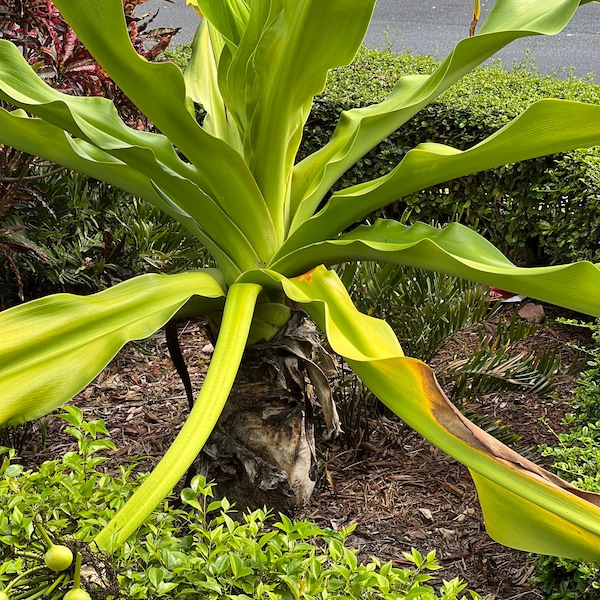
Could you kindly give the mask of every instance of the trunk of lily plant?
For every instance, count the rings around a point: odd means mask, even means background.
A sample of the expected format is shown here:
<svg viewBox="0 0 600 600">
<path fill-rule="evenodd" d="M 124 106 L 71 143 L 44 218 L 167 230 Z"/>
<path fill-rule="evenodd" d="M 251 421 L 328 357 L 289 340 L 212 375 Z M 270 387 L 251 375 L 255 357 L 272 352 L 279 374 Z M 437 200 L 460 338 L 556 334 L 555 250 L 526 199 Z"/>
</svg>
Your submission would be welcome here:
<svg viewBox="0 0 600 600">
<path fill-rule="evenodd" d="M 318 467 L 315 450 L 315 410 L 325 414 L 326 436 L 333 435 L 341 428 L 326 374 L 334 371 L 333 360 L 321 345 L 318 329 L 302 311 L 294 311 L 291 320 L 270 342 L 257 344 L 247 349 L 232 391 L 218 424 L 195 464 L 195 469 L 217 483 L 216 493 L 227 498 L 240 510 L 265 507 L 289 514 L 309 500 L 315 485 Z"/>
</svg>

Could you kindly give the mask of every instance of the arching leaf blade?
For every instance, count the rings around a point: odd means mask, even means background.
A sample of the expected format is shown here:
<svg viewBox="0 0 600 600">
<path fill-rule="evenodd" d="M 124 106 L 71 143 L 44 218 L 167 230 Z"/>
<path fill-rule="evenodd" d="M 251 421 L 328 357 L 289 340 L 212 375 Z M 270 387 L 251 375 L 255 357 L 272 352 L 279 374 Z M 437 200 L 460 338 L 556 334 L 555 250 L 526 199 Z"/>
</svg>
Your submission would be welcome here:
<svg viewBox="0 0 600 600">
<path fill-rule="evenodd" d="M 221 307 L 224 294 L 219 273 L 215 271 L 200 271 L 173 275 L 142 275 L 90 296 L 59 294 L 43 298 L 0 312 L 0 424 L 10 425 L 40 417 L 67 401 L 87 385 L 108 363 L 126 342 L 147 337 L 161 327 L 193 296 L 204 297 L 206 310 Z"/>
<path fill-rule="evenodd" d="M 486 519 L 486 528 L 490 536 L 499 543 L 526 551 L 534 545 L 536 553 L 565 556 L 573 558 L 596 561 L 599 554 L 589 551 L 599 544 L 597 535 L 586 528 L 575 526 L 564 518 L 542 507 L 515 494 L 473 471 L 471 472 L 485 517 L 488 512 L 492 514 L 504 513 L 507 517 L 501 522 L 496 522 L 492 519 Z M 531 526 L 532 521 L 536 526 Z"/>
<path fill-rule="evenodd" d="M 420 145 L 408 152 L 400 163 L 388 175 L 334 193 L 321 211 L 301 224 L 288 239 L 280 251 L 279 256 L 299 245 L 305 245 L 335 236 L 374 211 L 384 207 L 402 197 L 436 184 L 495 167 L 553 153 L 600 144 L 600 106 L 564 100 L 548 99 L 533 103 L 524 113 L 478 144 L 464 151 L 440 144 L 428 143 Z"/>
<path fill-rule="evenodd" d="M 447 399 L 428 366 L 415 359 L 404 357 L 398 344 L 391 342 L 393 333 L 382 333 L 378 326 L 370 325 L 378 320 L 360 314 L 349 301 L 342 283 L 333 272 L 320 267 L 304 275 L 290 280 L 281 279 L 285 292 L 294 300 L 300 303 L 326 334 L 334 350 L 343 355 L 361 379 L 385 404 L 412 427 L 440 448 L 467 466 L 475 475 L 478 487 L 482 492 L 481 500 L 488 529 L 494 534 L 501 531 L 504 544 L 527 550 L 586 560 L 597 560 L 600 556 L 600 495 L 579 490 L 519 455 L 467 420 Z M 503 502 L 494 501 L 490 496 L 495 488 L 501 489 Z M 514 519 L 518 519 L 521 529 L 514 528 Z M 540 514 L 553 517 L 540 520 Z M 342 323 L 337 322 L 342 314 Z"/>
<path fill-rule="evenodd" d="M 452 52 L 432 75 L 402 77 L 389 97 L 381 103 L 344 112 L 329 143 L 320 150 L 299 163 L 294 169 L 294 185 L 292 208 L 294 219 L 291 230 L 295 230 L 312 215 L 329 189 L 354 163 L 378 143 L 399 127 L 463 76 L 517 38 L 535 35 L 553 35 L 561 31 L 571 18 L 579 4 L 579 0 L 560 0 L 550 3 L 543 3 L 536 0 L 499 0 L 477 34 L 460 41 Z"/>
<path fill-rule="evenodd" d="M 265 231 L 252 223 L 252 209 L 248 210 L 242 227 L 238 226 L 222 206 L 201 187 L 202 178 L 196 168 L 178 157 L 170 141 L 161 135 L 133 130 L 121 121 L 112 103 L 104 98 L 86 98 L 67 96 L 45 85 L 26 64 L 14 45 L 0 42 L 0 94 L 6 99 L 38 115 L 58 129 L 62 129 L 76 137 L 71 143 L 75 147 L 77 138 L 102 151 L 102 156 L 108 154 L 138 171 L 145 180 L 146 193 L 148 185 L 154 188 L 148 197 L 151 201 L 156 199 L 155 189 L 161 189 L 170 199 L 168 212 L 174 217 L 177 213 L 176 207 L 199 224 L 194 229 L 204 231 L 202 238 L 217 260 L 226 257 L 223 267 L 228 273 L 232 270 L 227 263 L 233 260 L 239 269 L 257 267 L 268 254 L 273 239 L 261 237 Z M 1 130 L 0 140 L 8 141 L 19 148 L 31 147 L 31 140 L 10 136 L 10 131 Z M 40 143 L 38 155 L 43 157 L 62 158 L 51 145 Z M 248 239 L 244 231 L 251 232 L 252 241 Z M 65 141 L 61 141 L 61 147 L 69 140 L 65 133 Z M 258 255 L 261 251 L 266 254 L 262 257 Z M 126 190 L 131 186 L 126 182 Z"/>
<path fill-rule="evenodd" d="M 184 132 L 187 143 L 191 142 L 199 160 L 194 164 L 181 160 L 176 152 L 184 150 L 177 145 L 177 138 L 133 129 L 122 123 L 112 102 L 101 97 L 77 97 L 64 94 L 45 84 L 29 66 L 12 43 L 0 39 L 0 97 L 10 103 L 20 107 L 113 155 L 156 180 L 160 187 L 168 186 L 167 179 L 171 177 L 189 179 L 204 195 L 203 203 L 210 201 L 251 243 L 252 253 L 258 253 L 261 263 L 273 254 L 275 241 L 271 219 L 261 194 L 240 155 L 224 142 L 207 134 L 191 119 L 194 126 L 212 142 L 204 147 L 195 138 L 193 126 L 189 122 Z M 127 38 L 134 64 L 139 60 L 145 66 L 171 67 L 176 70 L 183 86 L 183 77 L 176 65 L 164 63 L 150 63 L 136 54 Z M 213 218 L 205 218 L 202 226 L 207 231 L 213 226 Z M 132 66 L 131 78 L 135 80 L 135 70 Z M 147 152 L 140 161 L 139 152 Z M 128 67 L 123 63 L 120 68 L 126 71 Z M 162 87 L 168 86 L 169 82 L 164 80 Z M 187 199 L 184 194 L 179 201 Z"/>
<path fill-rule="evenodd" d="M 449 402 L 439 387 L 431 370 L 427 365 L 413 359 L 389 359 L 384 361 L 360 362 L 349 360 L 349 364 L 362 380 L 389 408 L 430 441 L 468 467 L 475 480 L 487 530 L 492 537 L 505 545 L 527 551 L 595 562 L 600 556 L 600 495 L 579 490 L 522 457 L 465 419 Z"/>
<path fill-rule="evenodd" d="M 235 283 L 229 288 L 219 334 L 206 376 L 195 404 L 181 430 L 157 466 L 124 506 L 99 533 L 94 540 L 101 551 L 110 552 L 121 547 L 156 507 L 173 489 L 197 456 L 216 424 L 226 402 L 235 379 L 248 338 L 256 302 L 261 289 L 259 285 Z"/>
<path fill-rule="evenodd" d="M 566 265 L 527 268 L 515 266 L 487 240 L 467 227 L 454 223 L 440 229 L 421 223 L 409 226 L 390 220 L 379 220 L 372 226 L 360 226 L 348 234 L 336 239 L 309 246 L 289 255 L 273 265 L 273 269 L 289 275 L 301 273 L 320 263 L 331 265 L 357 260 L 370 260 L 405 265 L 448 274 L 514 292 L 594 316 L 600 316 L 600 268 L 592 263 L 583 261 Z"/>
<path fill-rule="evenodd" d="M 183 225 L 193 235 L 198 239 L 217 261 L 227 279 L 233 281 L 239 275 L 240 269 L 227 251 L 239 249 L 244 253 L 244 247 L 239 241 L 236 235 L 235 245 L 231 244 L 229 249 L 222 249 L 223 243 L 227 241 L 227 233 L 232 231 L 236 234 L 236 228 L 230 222 L 220 223 L 219 218 L 213 219 L 212 224 L 220 225 L 219 232 L 225 235 L 217 243 L 200 226 L 196 218 L 206 199 L 192 182 L 186 182 L 192 188 L 192 192 L 182 197 L 184 201 L 177 204 L 158 188 L 153 180 L 116 157 L 81 139 L 71 138 L 68 133 L 44 120 L 30 117 L 23 110 L 7 111 L 0 108 L 0 138 L 8 145 L 19 148 L 33 155 L 43 157 L 55 163 L 60 164 L 84 174 L 106 182 L 148 201 Z M 217 217 L 223 218 L 218 207 L 207 201 L 208 210 L 217 211 Z M 245 260 L 253 255 L 246 250 L 242 257 Z M 154 177 L 159 171 L 158 167 L 150 172 Z M 176 178 L 168 177 L 166 181 L 176 183 Z M 186 208 L 192 212 L 193 216 L 186 212 Z"/>
</svg>

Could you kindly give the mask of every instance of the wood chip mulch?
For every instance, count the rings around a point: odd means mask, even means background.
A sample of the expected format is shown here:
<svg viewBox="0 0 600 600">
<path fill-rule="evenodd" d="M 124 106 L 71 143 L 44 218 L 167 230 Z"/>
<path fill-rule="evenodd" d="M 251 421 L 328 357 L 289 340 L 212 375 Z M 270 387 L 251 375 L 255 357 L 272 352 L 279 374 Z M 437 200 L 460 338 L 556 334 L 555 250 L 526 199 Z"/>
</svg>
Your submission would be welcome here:
<svg viewBox="0 0 600 600">
<path fill-rule="evenodd" d="M 312 499 L 297 517 L 310 519 L 323 526 L 338 528 L 357 525 L 349 543 L 359 549 L 362 557 L 375 556 L 384 562 L 390 560 L 397 566 L 407 565 L 402 553 L 414 547 L 424 554 L 435 549 L 443 569 L 435 573 L 436 583 L 459 576 L 487 600 L 534 600 L 542 597 L 529 582 L 534 572 L 533 560 L 526 554 L 496 544 L 486 535 L 473 483 L 466 469 L 425 441 L 393 416 L 384 414 L 370 418 L 370 436 L 356 448 L 345 448 L 333 442 L 320 447 L 322 458 L 321 475 Z M 117 449 L 109 464 L 111 469 L 130 462 L 134 457 L 144 457 L 139 468 L 151 469 L 173 440 L 187 414 L 187 402 L 181 382 L 168 357 L 164 336 L 158 335 L 152 340 L 126 346 L 99 377 L 74 399 L 87 419 L 104 419 Z M 474 401 L 512 425 L 515 432 L 523 435 L 522 446 L 534 448 L 541 443 L 552 443 L 565 410 L 564 401 L 537 398 L 520 392 L 489 394 Z M 200 388 L 213 349 L 207 340 L 202 321 L 190 321 L 181 332 L 181 344 L 195 390 Z M 75 449 L 74 440 L 64 433 L 64 422 L 50 416 L 47 420 L 46 442 L 42 446 L 39 436 L 31 436 L 22 453 L 23 461 L 35 464 Z M 567 344 L 575 334 L 561 325 L 544 329 L 537 341 L 560 344 L 567 364 L 575 358 Z M 568 399 L 574 376 L 564 375 L 558 378 L 559 398 Z"/>
</svg>

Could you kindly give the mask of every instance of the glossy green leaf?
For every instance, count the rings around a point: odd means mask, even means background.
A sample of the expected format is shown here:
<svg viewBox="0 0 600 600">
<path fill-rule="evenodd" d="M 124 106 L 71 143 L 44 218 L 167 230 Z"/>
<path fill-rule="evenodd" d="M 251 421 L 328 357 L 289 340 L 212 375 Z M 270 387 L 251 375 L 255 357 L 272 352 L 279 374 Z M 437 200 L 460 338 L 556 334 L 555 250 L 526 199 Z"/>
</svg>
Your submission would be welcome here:
<svg viewBox="0 0 600 600">
<path fill-rule="evenodd" d="M 543 155 L 600 144 L 600 106 L 562 100 L 549 99 L 536 102 L 520 116 L 498 131 L 470 149 L 463 151 L 441 144 L 424 143 L 409 151 L 395 169 L 387 175 L 334 193 L 325 206 L 319 213 L 303 222 L 279 252 L 279 257 L 294 248 L 332 237 L 376 210 L 385 206 L 401 197 L 440 183 L 465 175 Z"/>
<path fill-rule="evenodd" d="M 244 227 L 240 228 L 215 200 L 201 189 L 202 177 L 195 167 L 180 160 L 170 141 L 164 136 L 130 129 L 120 120 L 112 103 L 104 98 L 87 98 L 68 96 L 57 91 L 44 84 L 26 63 L 15 46 L 5 41 L 0 41 L 0 97 L 37 115 L 53 125 L 102 150 L 102 156 L 109 154 L 139 172 L 156 190 L 160 190 L 162 198 L 169 197 L 171 206 L 178 206 L 198 223 L 212 241 L 212 246 L 218 248 L 238 265 L 238 269 L 258 267 L 269 254 L 272 238 L 269 234 L 268 217 L 264 227 L 252 227 L 252 209 L 245 211 Z M 16 137 L 14 133 L 0 131 L 0 141 L 10 140 L 17 147 L 31 146 L 29 139 Z M 57 154 L 49 144 L 38 146 L 40 156 Z M 94 172 L 102 179 L 102 171 L 97 165 Z M 251 231 L 251 241 L 241 230 Z M 261 260 L 256 248 L 266 253 Z M 147 198 L 154 202 L 156 193 Z M 111 173 L 107 173 L 107 179 L 111 180 Z"/>
<path fill-rule="evenodd" d="M 192 55 L 185 69 L 184 74 L 187 95 L 196 103 L 203 107 L 207 114 L 203 123 L 203 129 L 212 135 L 228 142 L 228 144 L 241 152 L 242 145 L 238 130 L 230 120 L 223 98 L 218 86 L 217 67 L 217 62 L 223 48 L 221 40 L 215 39 L 216 35 L 210 36 L 211 24 L 206 20 L 202 20 L 195 35 L 192 45 Z M 195 110 L 192 105 L 189 110 Z"/>
<path fill-rule="evenodd" d="M 320 261 L 324 264 L 331 265 L 353 260 L 369 260 L 394 263 L 442 272 L 528 296 L 590 315 L 600 316 L 600 267 L 586 261 L 565 265 L 529 268 L 517 267 L 489 242 L 477 233 L 456 222 L 440 229 L 421 223 L 409 226 L 390 220 L 379 220 L 372 226 L 360 226 L 350 233 L 339 238 L 313 245 L 289 256 L 274 265 L 274 269 L 280 272 L 293 274 L 307 270 Z"/>
<path fill-rule="evenodd" d="M 253 284 L 233 284 L 229 289 L 224 309 L 220 332 L 203 385 L 192 410 L 178 435 L 157 466 L 124 506 L 102 530 L 94 540 L 100 550 L 110 552 L 119 547 L 127 540 L 165 497 L 169 494 L 192 463 L 204 445 L 217 422 L 231 390 L 247 342 L 256 301 L 261 290 L 260 286 Z"/>
<path fill-rule="evenodd" d="M 541 2 L 537 0 L 497 0 L 491 12 L 476 36 L 467 38 L 458 43 L 454 50 L 432 75 L 402 77 L 389 97 L 379 104 L 344 112 L 330 142 L 320 150 L 297 165 L 294 174 L 294 187 L 292 208 L 294 219 L 291 230 L 297 229 L 316 209 L 326 193 L 343 173 L 368 151 L 399 127 L 464 75 L 509 43 L 519 38 L 532 35 L 552 35 L 558 33 L 569 21 L 579 4 L 579 0 L 558 0 L 551 2 Z"/>
<path fill-rule="evenodd" d="M 474 476 L 489 533 L 504 544 L 529 551 L 587 560 L 598 560 L 600 556 L 600 495 L 581 491 L 522 457 L 468 421 L 448 400 L 439 386 L 430 368 L 420 361 L 405 357 L 391 329 L 383 322 L 359 313 L 352 304 L 342 283 L 333 272 L 320 267 L 300 277 L 281 281 L 286 293 L 303 307 L 325 332 L 334 350 L 342 355 L 361 379 L 387 406 L 427 439 L 468 467 Z"/>
<path fill-rule="evenodd" d="M 102 179 L 126 191 L 155 203 L 161 203 L 147 177 L 115 157 L 80 139 L 74 139 L 61 128 L 39 118 L 32 118 L 23 110 L 8 111 L 0 108 L 0 132 L 4 144 L 14 147 L 20 147 L 24 151 L 35 156 L 43 156 L 47 159 L 98 179 Z"/>
<path fill-rule="evenodd" d="M 163 325 L 193 296 L 203 296 L 205 309 L 222 307 L 224 293 L 218 272 L 208 270 L 168 276 L 149 274 L 129 280 L 104 291 L 86 297 L 67 294 L 53 295 L 0 312 L 0 388 L 2 392 L 2 402 L 0 406 L 0 425 L 10 425 L 40 417 L 69 400 L 89 383 L 108 363 L 126 342 L 148 337 Z"/>
<path fill-rule="evenodd" d="M 179 68 L 171 63 L 150 62 L 138 55 L 130 42 L 121 0 L 80 0 L 76 2 L 57 0 L 56 6 L 92 54 L 124 92 L 156 126 L 176 149 L 185 155 L 194 166 L 196 171 L 193 179 L 200 189 L 218 204 L 251 242 L 263 261 L 272 251 L 276 240 L 270 216 L 260 190 L 240 154 L 224 141 L 210 135 L 202 129 L 188 109 L 184 78 Z M 78 98 L 79 104 L 92 99 Z"/>
<path fill-rule="evenodd" d="M 199 226 L 198 221 L 159 190 L 150 178 L 108 153 L 80 139 L 71 138 L 66 132 L 48 122 L 38 118 L 30 118 L 22 109 L 9 112 L 0 108 L 0 136 L 5 143 L 36 156 L 42 156 L 47 159 L 116 186 L 150 202 L 179 222 L 198 238 L 217 260 L 227 279 L 234 280 L 239 273 L 239 268 L 231 257 Z M 185 197 L 186 202 L 180 203 L 187 205 L 197 217 L 198 204 L 189 202 L 195 195 Z M 221 231 L 225 234 L 228 230 L 225 226 Z"/>
<path fill-rule="evenodd" d="M 219 84 L 228 112 L 237 123 L 243 139 L 244 157 L 264 196 L 281 238 L 285 235 L 288 221 L 291 172 L 302 135 L 302 129 L 310 110 L 313 97 L 324 88 L 327 70 L 351 62 L 364 36 L 376 0 L 267 0 L 252 3 L 246 28 L 238 46 L 233 50 L 228 47 L 219 60 Z"/>
<path fill-rule="evenodd" d="M 248 22 L 250 11 L 248 3 L 244 0 L 194 0 L 208 21 L 218 30 L 220 34 L 228 43 L 232 49 L 239 46 Z"/>
<path fill-rule="evenodd" d="M 364 383 L 392 410 L 416 430 L 445 452 L 454 457 L 469 468 L 476 484 L 487 530 L 492 537 L 503 544 L 523 550 L 583 560 L 598 560 L 600 556 L 600 495 L 579 490 L 512 451 L 494 438 L 466 420 L 446 398 L 428 366 L 414 359 L 388 359 L 364 363 L 348 362 Z"/>
</svg>

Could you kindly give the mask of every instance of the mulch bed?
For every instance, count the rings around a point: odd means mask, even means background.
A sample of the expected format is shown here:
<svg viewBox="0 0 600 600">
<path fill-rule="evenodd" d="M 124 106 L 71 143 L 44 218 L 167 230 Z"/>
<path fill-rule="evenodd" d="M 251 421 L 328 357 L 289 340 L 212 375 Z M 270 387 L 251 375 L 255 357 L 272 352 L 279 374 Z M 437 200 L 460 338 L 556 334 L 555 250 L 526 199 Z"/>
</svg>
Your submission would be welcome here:
<svg viewBox="0 0 600 600">
<path fill-rule="evenodd" d="M 436 581 L 460 577 L 487 600 L 534 600 L 542 596 L 530 583 L 535 568 L 527 554 L 498 545 L 486 534 L 473 483 L 466 469 L 428 443 L 393 416 L 383 414 L 369 419 L 370 436 L 355 449 L 335 442 L 322 445 L 323 467 L 313 498 L 297 517 L 310 519 L 323 526 L 338 528 L 357 524 L 349 542 L 365 557 L 372 555 L 401 567 L 407 563 L 402 554 L 414 547 L 424 554 L 435 549 L 443 569 L 435 573 Z M 87 419 L 104 419 L 117 449 L 109 466 L 127 463 L 134 457 L 144 457 L 139 468 L 151 469 L 171 443 L 187 414 L 187 402 L 182 385 L 170 361 L 163 335 L 142 343 L 127 345 L 96 380 L 74 399 Z M 499 417 L 522 436 L 520 447 L 536 448 L 538 444 L 553 443 L 572 390 L 574 375 L 561 375 L 555 378 L 559 400 L 539 398 L 519 391 L 497 393 L 471 399 L 471 407 Z M 202 321 L 189 321 L 181 333 L 181 343 L 195 390 L 199 389 L 210 359 L 211 347 L 207 341 Z M 63 433 L 64 422 L 49 416 L 47 420 L 47 434 L 44 446 L 34 436 L 23 449 L 22 459 L 31 465 L 75 449 L 72 439 Z M 580 358 L 569 342 L 580 344 L 590 342 L 585 331 L 553 323 L 538 332 L 527 344 L 558 345 L 565 368 Z M 439 361 L 466 351 L 476 338 L 468 331 L 451 339 L 439 355 Z"/>
</svg>

